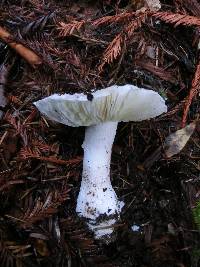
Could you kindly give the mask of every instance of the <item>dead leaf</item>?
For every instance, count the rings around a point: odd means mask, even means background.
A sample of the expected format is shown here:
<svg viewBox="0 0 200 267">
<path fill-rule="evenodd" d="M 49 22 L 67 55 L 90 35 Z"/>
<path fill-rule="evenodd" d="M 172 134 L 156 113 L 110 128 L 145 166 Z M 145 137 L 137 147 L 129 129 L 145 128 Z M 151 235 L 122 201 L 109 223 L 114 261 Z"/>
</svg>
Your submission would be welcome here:
<svg viewBox="0 0 200 267">
<path fill-rule="evenodd" d="M 197 123 L 193 122 L 185 127 L 171 134 L 166 138 L 164 146 L 165 148 L 165 154 L 167 158 L 169 158 L 176 154 L 178 154 L 184 147 L 195 130 L 196 124 Z"/>
</svg>

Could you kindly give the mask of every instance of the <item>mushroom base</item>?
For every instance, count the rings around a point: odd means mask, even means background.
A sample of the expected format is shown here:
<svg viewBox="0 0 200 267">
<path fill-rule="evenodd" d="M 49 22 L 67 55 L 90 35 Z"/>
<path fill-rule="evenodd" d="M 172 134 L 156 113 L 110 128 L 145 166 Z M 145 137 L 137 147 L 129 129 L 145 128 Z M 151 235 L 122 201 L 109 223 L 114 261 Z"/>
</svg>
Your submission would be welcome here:
<svg viewBox="0 0 200 267">
<path fill-rule="evenodd" d="M 103 237 L 101 236 L 110 235 L 113 231 L 112 225 L 119 219 L 119 215 L 123 206 L 124 206 L 124 202 L 118 200 L 116 194 L 111 185 L 104 185 L 107 187 L 103 188 L 98 187 L 98 190 L 96 187 L 94 188 L 82 186 L 78 197 L 77 204 L 76 212 L 81 216 L 88 219 L 88 224 L 89 228 L 93 231 L 97 239 Z"/>
<path fill-rule="evenodd" d="M 106 205 L 106 202 L 94 206 L 92 200 L 92 203 L 86 202 L 88 203 L 81 203 L 84 205 L 80 206 L 79 207 L 78 205 L 76 210 L 79 215 L 90 220 L 88 220 L 88 225 L 90 229 L 94 232 L 96 240 L 97 239 L 99 239 L 103 237 L 103 236 L 107 236 L 112 234 L 114 229 L 114 225 L 119 219 L 119 215 L 123 206 L 124 206 L 124 202 L 118 201 L 116 198 L 116 201 L 110 205 L 111 204 Z M 99 216 L 94 219 L 90 219 L 88 218 L 91 214 L 94 215 L 98 214 Z M 111 211 L 111 207 L 113 208 Z M 114 213 L 112 212 L 115 211 Z"/>
<path fill-rule="evenodd" d="M 111 234 L 113 230 L 112 226 L 118 218 L 124 203 L 119 201 L 110 181 L 110 164 L 112 147 L 117 127 L 118 122 L 106 122 L 95 126 L 91 126 L 86 129 L 85 138 L 83 145 L 84 152 L 82 182 L 77 202 L 76 212 L 81 216 L 89 219 L 89 227 L 94 231 L 96 238 L 100 238 L 101 236 Z"/>
</svg>

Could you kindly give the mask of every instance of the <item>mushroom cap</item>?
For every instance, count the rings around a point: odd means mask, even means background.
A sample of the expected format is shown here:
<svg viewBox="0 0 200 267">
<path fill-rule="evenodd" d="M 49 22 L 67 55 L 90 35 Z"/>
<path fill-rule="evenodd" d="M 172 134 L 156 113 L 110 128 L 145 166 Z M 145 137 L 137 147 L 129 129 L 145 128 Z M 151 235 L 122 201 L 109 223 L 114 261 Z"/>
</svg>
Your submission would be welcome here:
<svg viewBox="0 0 200 267">
<path fill-rule="evenodd" d="M 63 124 L 74 127 L 95 125 L 107 121 L 125 121 L 123 122 L 132 121 L 141 121 L 155 117 L 167 111 L 167 107 L 164 100 L 157 92 L 141 88 L 127 84 L 129 85 L 120 86 L 114 85 L 110 87 L 96 91 L 92 95 L 94 96 L 89 101 L 87 95 L 80 93 L 59 95 L 55 94 L 33 103 L 41 113 L 45 115 L 50 119 Z"/>
</svg>

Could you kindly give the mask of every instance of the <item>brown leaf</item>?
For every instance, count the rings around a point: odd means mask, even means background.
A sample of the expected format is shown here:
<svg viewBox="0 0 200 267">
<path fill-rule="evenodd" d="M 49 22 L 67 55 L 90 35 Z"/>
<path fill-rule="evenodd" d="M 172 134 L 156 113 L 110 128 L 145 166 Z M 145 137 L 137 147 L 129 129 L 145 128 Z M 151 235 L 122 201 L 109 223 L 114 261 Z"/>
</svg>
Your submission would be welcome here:
<svg viewBox="0 0 200 267">
<path fill-rule="evenodd" d="M 184 147 L 195 130 L 196 124 L 197 123 L 193 122 L 185 127 L 185 128 L 179 130 L 174 133 L 171 134 L 166 138 L 164 146 L 166 148 L 165 150 L 165 154 L 167 158 L 169 158 L 176 154 L 178 154 Z"/>
</svg>

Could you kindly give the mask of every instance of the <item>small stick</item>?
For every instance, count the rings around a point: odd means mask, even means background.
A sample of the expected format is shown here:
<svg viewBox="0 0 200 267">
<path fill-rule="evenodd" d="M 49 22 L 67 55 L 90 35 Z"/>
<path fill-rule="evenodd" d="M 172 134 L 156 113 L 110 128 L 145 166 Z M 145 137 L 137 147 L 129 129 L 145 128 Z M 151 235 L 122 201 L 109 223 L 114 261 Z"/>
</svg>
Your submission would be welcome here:
<svg viewBox="0 0 200 267">
<path fill-rule="evenodd" d="M 35 54 L 32 50 L 19 43 L 16 43 L 16 42 L 12 40 L 12 36 L 11 35 L 8 31 L 1 27 L 0 28 L 0 39 L 1 39 L 17 52 L 17 53 L 25 59 L 29 64 L 34 65 L 38 65 L 42 63 L 42 61 L 39 56 Z"/>
</svg>

